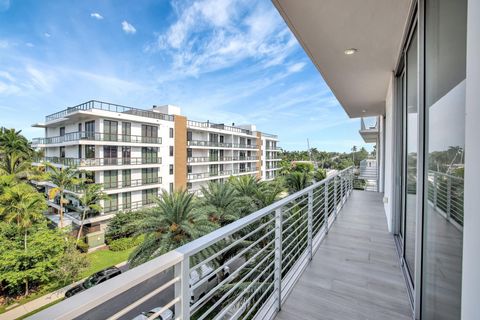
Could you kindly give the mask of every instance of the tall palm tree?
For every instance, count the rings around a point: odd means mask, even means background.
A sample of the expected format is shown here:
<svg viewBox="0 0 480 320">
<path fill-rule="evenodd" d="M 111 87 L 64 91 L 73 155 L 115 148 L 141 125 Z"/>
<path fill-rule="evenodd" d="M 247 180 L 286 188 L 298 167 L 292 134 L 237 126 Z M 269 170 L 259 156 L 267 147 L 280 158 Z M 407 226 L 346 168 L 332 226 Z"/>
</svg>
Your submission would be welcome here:
<svg viewBox="0 0 480 320">
<path fill-rule="evenodd" d="M 203 196 L 200 202 L 202 211 L 209 217 L 210 221 L 219 225 L 223 226 L 241 217 L 248 208 L 251 202 L 250 198 L 243 196 L 239 196 L 232 184 L 228 183 L 209 182 L 206 186 L 201 186 L 201 192 Z"/>
<path fill-rule="evenodd" d="M 14 175 L 18 178 L 26 178 L 28 174 L 30 167 L 30 162 L 26 156 L 26 155 L 19 152 L 12 152 L 6 153 L 0 158 L 0 173 L 8 175 Z"/>
<path fill-rule="evenodd" d="M 260 183 L 260 185 L 255 195 L 255 199 L 258 209 L 265 207 L 277 201 L 285 190 L 282 179 L 277 181 L 273 181 Z"/>
<path fill-rule="evenodd" d="M 84 223 L 87 213 L 92 210 L 99 212 L 103 209 L 102 208 L 99 203 L 100 200 L 106 200 L 110 197 L 100 189 L 103 187 L 99 184 L 88 184 L 82 183 L 81 188 L 82 192 L 78 199 L 83 208 L 80 225 L 77 237 L 76 243 L 78 244 L 79 240 L 81 236 Z"/>
<path fill-rule="evenodd" d="M 285 180 L 286 185 L 290 193 L 294 193 L 303 189 L 310 185 L 311 181 L 311 177 L 309 173 L 305 172 L 293 172 L 287 176 Z"/>
<path fill-rule="evenodd" d="M 212 231 L 217 227 L 213 224 L 203 212 L 195 209 L 194 204 L 194 196 L 185 190 L 169 193 L 164 191 L 156 201 L 156 206 L 150 209 L 146 209 L 145 216 L 142 220 L 135 222 L 137 230 L 137 234 L 145 234 L 145 240 L 132 253 L 129 258 L 130 264 L 133 266 L 138 265 L 158 256 L 174 249 Z"/>
<path fill-rule="evenodd" d="M 244 176 L 230 177 L 229 181 L 234 187 L 240 196 L 254 197 L 258 189 L 259 185 L 259 180 L 257 177 L 250 175 L 242 175 Z"/>
<path fill-rule="evenodd" d="M 71 190 L 75 186 L 81 183 L 82 179 L 78 178 L 80 171 L 73 167 L 57 167 L 49 163 L 45 164 L 49 168 L 48 180 L 52 182 L 56 187 L 52 188 L 49 193 L 50 199 L 54 199 L 56 195 L 60 195 L 60 208 L 59 212 L 60 224 L 59 223 L 60 228 L 63 228 L 63 214 L 64 196 L 66 190 Z"/>
<path fill-rule="evenodd" d="M 30 146 L 30 144 L 26 138 L 21 134 L 21 130 L 17 131 L 14 129 L 7 129 L 2 127 L 0 130 L 0 148 L 1 152 L 5 154 L 15 153 L 21 153 L 25 155 L 32 154 L 33 150 Z"/>
<path fill-rule="evenodd" d="M 354 145 L 351 150 L 352 152 L 352 157 L 354 164 L 355 162 L 355 153 L 356 153 L 358 149 L 357 150 L 357 146 Z"/>
<path fill-rule="evenodd" d="M 9 223 L 15 223 L 20 230 L 24 232 L 24 249 L 26 253 L 28 248 L 28 243 L 27 239 L 28 235 L 28 231 L 32 226 L 33 223 L 42 219 L 43 219 L 43 212 L 47 207 L 43 196 L 32 187 L 25 183 L 20 183 L 11 187 L 5 188 L 4 192 L 0 196 L 0 216 L 3 216 L 5 221 Z M 29 284 L 28 279 L 25 279 L 25 295 L 28 295 L 29 291 Z"/>
</svg>

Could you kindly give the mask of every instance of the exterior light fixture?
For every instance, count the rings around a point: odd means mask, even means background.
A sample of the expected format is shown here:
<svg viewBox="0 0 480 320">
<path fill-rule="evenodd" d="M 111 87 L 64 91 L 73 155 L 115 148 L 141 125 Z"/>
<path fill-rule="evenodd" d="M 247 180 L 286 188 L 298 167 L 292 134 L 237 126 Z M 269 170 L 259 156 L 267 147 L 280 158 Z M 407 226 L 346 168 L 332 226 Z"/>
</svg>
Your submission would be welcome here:
<svg viewBox="0 0 480 320">
<path fill-rule="evenodd" d="M 357 51 L 358 53 L 358 49 L 354 48 L 351 48 L 347 49 L 344 51 L 345 55 L 352 55 L 356 53 Z"/>
</svg>

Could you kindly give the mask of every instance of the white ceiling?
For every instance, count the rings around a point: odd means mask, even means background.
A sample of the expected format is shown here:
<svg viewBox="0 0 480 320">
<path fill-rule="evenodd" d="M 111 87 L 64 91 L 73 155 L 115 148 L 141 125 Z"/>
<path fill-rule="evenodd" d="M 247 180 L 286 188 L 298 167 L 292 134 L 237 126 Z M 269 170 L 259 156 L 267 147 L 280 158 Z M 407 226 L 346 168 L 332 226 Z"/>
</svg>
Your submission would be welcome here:
<svg viewBox="0 0 480 320">
<path fill-rule="evenodd" d="M 411 4 L 411 0 L 271 0 L 274 4 L 325 80 L 349 116 L 354 117 L 379 115 L 384 114 L 386 97 L 389 81 L 399 55 L 404 32 L 407 22 Z M 348 56 L 343 53 L 348 48 L 355 48 L 359 50 L 356 54 Z"/>
</svg>

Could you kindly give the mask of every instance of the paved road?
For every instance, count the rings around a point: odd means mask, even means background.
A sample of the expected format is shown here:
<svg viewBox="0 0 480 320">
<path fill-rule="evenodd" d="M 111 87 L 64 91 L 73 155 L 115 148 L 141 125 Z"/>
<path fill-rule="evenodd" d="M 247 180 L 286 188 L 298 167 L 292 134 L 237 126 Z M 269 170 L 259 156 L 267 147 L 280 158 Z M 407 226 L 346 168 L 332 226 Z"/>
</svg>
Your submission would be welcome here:
<svg viewBox="0 0 480 320">
<path fill-rule="evenodd" d="M 107 301 L 103 304 L 89 311 L 76 319 L 80 320 L 91 320 L 106 319 L 132 303 L 136 301 L 159 287 L 173 278 L 173 271 L 168 271 L 153 278 L 149 279 L 126 291 L 114 298 Z M 158 295 L 153 297 L 120 318 L 120 320 L 129 320 L 140 314 L 142 312 L 148 311 L 154 308 L 163 306 L 172 300 L 174 296 L 174 291 L 173 286 Z"/>
</svg>

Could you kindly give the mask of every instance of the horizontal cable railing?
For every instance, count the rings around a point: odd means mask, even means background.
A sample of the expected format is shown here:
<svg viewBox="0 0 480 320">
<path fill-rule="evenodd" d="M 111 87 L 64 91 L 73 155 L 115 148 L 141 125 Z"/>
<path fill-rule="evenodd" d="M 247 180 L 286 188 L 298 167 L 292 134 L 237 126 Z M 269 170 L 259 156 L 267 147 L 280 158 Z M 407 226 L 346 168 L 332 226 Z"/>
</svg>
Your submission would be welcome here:
<svg viewBox="0 0 480 320">
<path fill-rule="evenodd" d="M 161 137 L 150 137 L 134 135 L 128 135 L 107 133 L 103 133 L 82 131 L 76 132 L 71 132 L 61 136 L 50 137 L 44 138 L 34 138 L 32 141 L 33 144 L 55 144 L 67 142 L 74 142 L 82 140 L 89 141 L 119 142 L 134 143 L 142 143 L 161 144 L 162 142 Z"/>
<path fill-rule="evenodd" d="M 464 212 L 464 179 L 461 177 L 448 174 L 436 171 L 429 170 L 428 175 L 428 199 L 436 212 L 440 213 L 448 220 L 461 229 L 463 228 Z"/>
<path fill-rule="evenodd" d="M 156 158 L 143 158 L 138 157 L 132 158 L 72 158 L 52 157 L 36 158 L 34 162 L 46 162 L 68 166 L 79 167 L 105 166 L 128 165 L 134 165 L 157 164 L 161 164 L 162 162 L 160 157 Z"/>
<path fill-rule="evenodd" d="M 108 281 L 81 293 L 35 315 L 31 319 L 65 319 L 80 318 L 103 319 L 130 319 L 154 306 L 161 309 L 147 319 L 152 319 L 170 308 L 174 313 L 174 319 L 184 320 L 195 319 L 272 319 L 279 310 L 336 218 L 352 191 L 353 171 L 348 168 L 268 206 L 142 265 Z"/>
<path fill-rule="evenodd" d="M 80 111 L 84 111 L 94 109 L 113 112 L 117 113 L 121 113 L 164 120 L 170 121 L 174 121 L 174 116 L 157 112 L 130 107 L 121 105 L 104 102 L 95 100 L 93 100 L 74 106 L 50 115 L 46 116 L 46 121 L 52 121 L 58 119 L 63 118 L 70 114 Z"/>
</svg>

